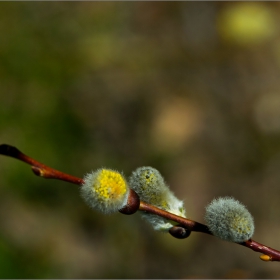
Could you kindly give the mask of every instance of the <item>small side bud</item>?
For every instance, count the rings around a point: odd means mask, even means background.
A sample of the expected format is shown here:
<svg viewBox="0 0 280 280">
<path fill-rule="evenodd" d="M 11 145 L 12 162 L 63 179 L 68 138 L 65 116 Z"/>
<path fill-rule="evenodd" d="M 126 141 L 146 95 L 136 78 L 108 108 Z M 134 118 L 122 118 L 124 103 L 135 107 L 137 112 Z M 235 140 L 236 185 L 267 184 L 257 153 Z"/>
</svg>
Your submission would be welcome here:
<svg viewBox="0 0 280 280">
<path fill-rule="evenodd" d="M 191 232 L 191 231 L 180 226 L 174 226 L 169 229 L 169 233 L 174 237 L 180 239 L 184 239 L 190 236 Z"/>
<path fill-rule="evenodd" d="M 94 209 L 104 213 L 112 213 L 117 211 L 122 208 L 126 205 L 128 201 L 129 191 L 128 185 L 123 175 L 117 171 L 109 169 L 99 169 L 99 170 L 92 172 L 88 174 L 84 177 L 84 183 L 81 187 L 81 195 L 89 206 Z"/>
<path fill-rule="evenodd" d="M 183 202 L 177 199 L 166 184 L 162 176 L 159 171 L 151 167 L 140 167 L 135 170 L 132 174 L 129 179 L 129 185 L 139 196 L 141 201 L 151 204 L 159 208 L 179 216 L 185 217 L 185 210 L 183 206 Z M 151 223 L 155 230 L 168 231 L 173 225 L 171 222 L 163 218 L 153 214 L 143 212 L 142 215 L 144 219 Z"/>
<path fill-rule="evenodd" d="M 215 236 L 227 241 L 235 242 L 240 243 L 249 240 L 253 236 L 254 230 L 254 223 L 252 215 L 248 211 L 245 206 L 238 201 L 230 197 L 226 197 L 222 198 L 214 199 L 206 208 L 205 220 L 210 230 Z"/>
<path fill-rule="evenodd" d="M 134 214 L 139 208 L 140 203 L 140 199 L 138 195 L 134 190 L 130 189 L 129 191 L 128 200 L 127 198 L 127 203 L 124 207 L 119 210 L 120 213 L 128 215 Z"/>
<path fill-rule="evenodd" d="M 43 174 L 42 169 L 36 166 L 32 166 L 31 169 L 36 176 L 44 177 L 43 176 Z"/>
</svg>

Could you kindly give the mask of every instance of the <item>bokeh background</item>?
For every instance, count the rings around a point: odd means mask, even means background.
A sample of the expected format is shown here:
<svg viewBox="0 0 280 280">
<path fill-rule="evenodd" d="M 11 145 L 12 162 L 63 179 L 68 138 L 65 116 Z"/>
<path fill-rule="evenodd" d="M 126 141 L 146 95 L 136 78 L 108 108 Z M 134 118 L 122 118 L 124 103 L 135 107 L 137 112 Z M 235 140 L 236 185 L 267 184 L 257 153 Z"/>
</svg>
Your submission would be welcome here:
<svg viewBox="0 0 280 280">
<path fill-rule="evenodd" d="M 256 229 L 254 239 L 269 246 L 280 249 L 280 60 L 280 4 L 276 2 L 42 2 L 2 3 L 0 5 L 0 142 L 14 145 L 25 153 L 50 166 L 79 177 L 94 169 L 106 167 L 123 171 L 128 177 L 136 167 L 149 165 L 159 169 L 177 197 L 185 201 L 188 217 L 203 223 L 204 207 L 215 197 L 229 195 L 243 202 L 254 216 Z M 200 233 L 193 233 L 187 240 L 177 240 L 166 234 L 155 232 L 138 214 L 127 216 L 118 213 L 108 216 L 92 211 L 80 198 L 78 187 L 62 181 L 47 180 L 34 176 L 27 165 L 13 159 L 0 156 L 0 278 L 280 278 L 280 267 L 278 263 L 266 263 L 259 260 L 259 254 L 241 246 L 234 245 Z"/>
</svg>

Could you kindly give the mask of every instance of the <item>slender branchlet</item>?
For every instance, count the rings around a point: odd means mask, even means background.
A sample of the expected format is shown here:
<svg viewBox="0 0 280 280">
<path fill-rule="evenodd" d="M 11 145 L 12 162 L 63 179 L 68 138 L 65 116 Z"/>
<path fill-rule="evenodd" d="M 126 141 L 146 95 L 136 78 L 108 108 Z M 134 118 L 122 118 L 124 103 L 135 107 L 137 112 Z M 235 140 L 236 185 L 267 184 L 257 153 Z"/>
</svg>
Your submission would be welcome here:
<svg viewBox="0 0 280 280">
<path fill-rule="evenodd" d="M 118 211 L 125 214 L 132 214 L 137 210 L 156 215 L 179 224 L 169 229 L 171 235 L 177 238 L 185 238 L 193 231 L 200 232 L 212 235 L 212 233 L 208 227 L 208 226 L 186 218 L 169 212 L 143 201 L 139 201 L 139 198 L 135 191 L 130 189 L 127 198 L 127 203 Z M 15 158 L 31 165 L 32 170 L 35 174 L 44 178 L 61 180 L 82 186 L 85 182 L 83 179 L 58 171 L 39 162 L 24 154 L 14 147 L 3 143 L 0 147 L 0 154 Z M 251 239 L 249 239 L 243 242 L 235 243 L 247 247 L 254 251 L 261 253 L 260 259 L 264 261 L 280 261 L 280 251 L 274 249 L 264 245 Z"/>
<path fill-rule="evenodd" d="M 26 163 L 30 165 L 32 170 L 35 175 L 48 179 L 55 179 L 64 181 L 79 185 L 83 184 L 83 179 L 67 174 L 49 167 L 43 164 L 24 154 L 16 148 L 12 146 L 6 144 L 2 144 L 1 146 L 0 144 L 0 154 L 15 158 Z"/>
</svg>

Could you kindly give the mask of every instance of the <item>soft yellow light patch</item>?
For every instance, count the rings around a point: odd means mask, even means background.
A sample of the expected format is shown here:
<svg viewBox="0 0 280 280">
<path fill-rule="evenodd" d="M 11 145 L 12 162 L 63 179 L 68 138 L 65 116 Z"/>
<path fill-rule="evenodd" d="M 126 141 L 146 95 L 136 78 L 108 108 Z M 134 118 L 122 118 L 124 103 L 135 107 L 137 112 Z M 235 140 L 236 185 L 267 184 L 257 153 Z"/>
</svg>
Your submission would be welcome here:
<svg viewBox="0 0 280 280">
<path fill-rule="evenodd" d="M 251 44 L 260 43 L 272 37 L 276 33 L 277 24 L 275 20 L 273 11 L 266 3 L 256 2 L 238 2 L 227 5 L 225 9 L 221 11 L 218 20 L 218 28 L 223 38 L 234 43 L 242 45 L 247 45 Z"/>
</svg>

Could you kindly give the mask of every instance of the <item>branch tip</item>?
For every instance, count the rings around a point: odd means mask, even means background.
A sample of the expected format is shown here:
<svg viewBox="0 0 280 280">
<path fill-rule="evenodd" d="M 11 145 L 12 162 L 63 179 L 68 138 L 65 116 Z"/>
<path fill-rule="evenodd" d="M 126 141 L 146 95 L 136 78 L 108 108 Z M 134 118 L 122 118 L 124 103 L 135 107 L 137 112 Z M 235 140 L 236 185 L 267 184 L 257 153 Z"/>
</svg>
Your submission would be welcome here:
<svg viewBox="0 0 280 280">
<path fill-rule="evenodd" d="M 20 152 L 16 147 L 8 145 L 9 144 L 1 144 L 0 147 L 0 154 L 9 156 L 13 157 L 17 157 Z"/>
</svg>

